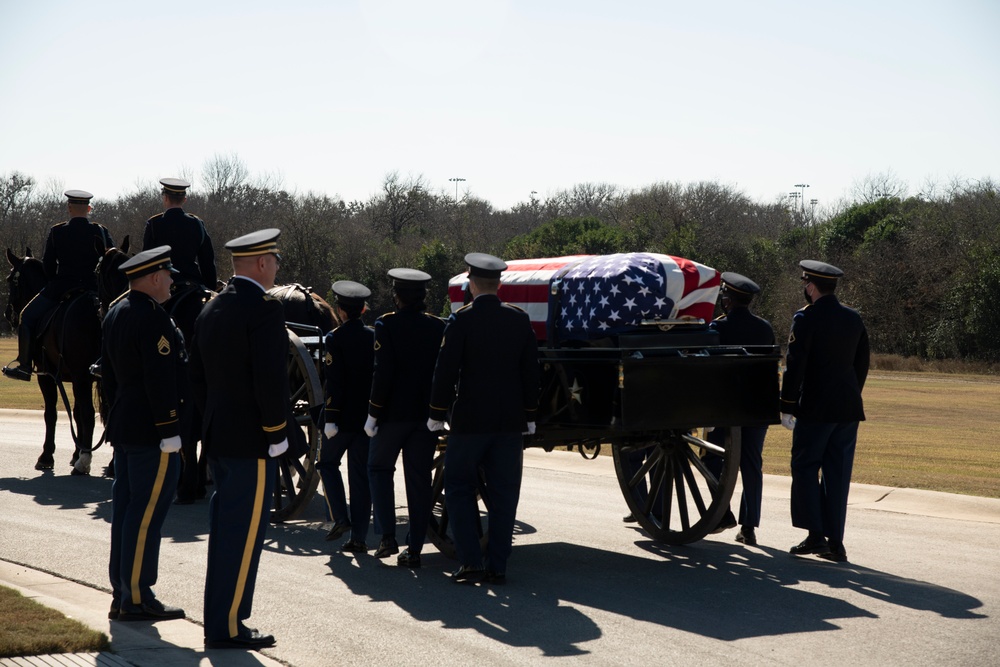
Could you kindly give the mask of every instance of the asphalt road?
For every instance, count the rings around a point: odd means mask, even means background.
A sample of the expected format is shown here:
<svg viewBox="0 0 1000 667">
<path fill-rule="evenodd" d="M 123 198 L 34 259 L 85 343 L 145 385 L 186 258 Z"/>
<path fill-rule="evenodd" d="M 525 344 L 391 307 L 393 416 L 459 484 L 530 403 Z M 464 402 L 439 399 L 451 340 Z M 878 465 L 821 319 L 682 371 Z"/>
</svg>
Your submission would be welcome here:
<svg viewBox="0 0 1000 667">
<path fill-rule="evenodd" d="M 789 525 L 787 478 L 767 477 L 759 548 L 747 548 L 734 542 L 732 530 L 683 548 L 660 545 L 620 521 L 625 509 L 609 457 L 585 462 L 576 454 L 528 451 L 514 552 L 504 589 L 454 585 L 446 576 L 455 565 L 427 545 L 423 568 L 413 572 L 367 556 L 341 555 L 325 537 L 321 502 L 316 499 L 304 520 L 270 528 L 262 560 L 252 625 L 277 636 L 279 644 L 265 654 L 292 666 L 360 664 L 397 665 L 542 664 L 572 656 L 574 664 L 996 665 L 1000 628 L 1000 501 L 866 486 L 853 487 L 847 533 L 848 565 L 788 556 L 787 549 L 804 535 Z M 32 470 L 43 437 L 38 413 L 0 412 L 0 558 L 106 591 L 111 481 L 97 477 L 70 477 L 68 446 L 59 450 L 54 474 Z M 200 622 L 206 551 L 207 503 L 173 507 L 164 530 L 157 597 L 185 608 L 194 622 Z M 95 472 L 111 457 L 105 447 L 95 454 Z M 59 443 L 70 441 L 61 417 Z"/>
</svg>

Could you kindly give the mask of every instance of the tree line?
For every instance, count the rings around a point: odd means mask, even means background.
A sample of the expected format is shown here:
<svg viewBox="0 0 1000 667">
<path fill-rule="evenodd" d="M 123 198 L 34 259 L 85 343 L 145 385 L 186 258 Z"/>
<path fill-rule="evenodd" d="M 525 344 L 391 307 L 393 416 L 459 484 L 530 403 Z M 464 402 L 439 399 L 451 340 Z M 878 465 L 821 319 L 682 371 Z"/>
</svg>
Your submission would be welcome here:
<svg viewBox="0 0 1000 667">
<path fill-rule="evenodd" d="M 231 262 L 222 245 L 231 238 L 265 227 L 280 227 L 283 259 L 278 281 L 303 283 L 329 298 L 331 282 L 349 278 L 372 288 L 371 308 L 375 315 L 392 310 L 388 270 L 399 265 L 421 269 L 434 276 L 427 304 L 433 312 L 446 312 L 448 278 L 463 271 L 466 252 L 487 252 L 505 259 L 644 251 L 676 255 L 751 277 L 763 287 L 753 309 L 773 323 L 780 340 L 789 329 L 793 313 L 804 304 L 797 265 L 801 258 L 821 259 L 845 270 L 838 293 L 842 301 L 858 309 L 866 320 L 874 352 L 926 358 L 1000 362 L 1000 312 L 991 303 L 1000 290 L 1000 199 L 996 182 L 956 182 L 912 195 L 891 175 L 872 176 L 856 186 L 850 198 L 817 215 L 789 201 L 758 202 L 730 186 L 712 182 L 660 183 L 629 190 L 602 183 L 579 184 L 543 199 L 533 198 L 502 211 L 469 193 L 457 200 L 450 193 L 433 191 L 423 178 L 387 174 L 379 192 L 364 201 L 347 202 L 328 195 L 290 191 L 270 177 L 253 176 L 237 156 L 215 156 L 194 181 L 185 210 L 204 219 L 214 242 L 221 276 L 227 275 Z M 42 188 L 28 175 L 14 172 L 0 175 L 0 244 L 21 255 L 27 246 L 40 256 L 50 225 L 66 219 L 65 199 L 57 188 Z M 106 226 L 119 244 L 127 234 L 134 250 L 139 248 L 146 219 L 162 210 L 159 186 L 154 182 L 113 199 L 95 198 L 92 219 Z"/>
</svg>

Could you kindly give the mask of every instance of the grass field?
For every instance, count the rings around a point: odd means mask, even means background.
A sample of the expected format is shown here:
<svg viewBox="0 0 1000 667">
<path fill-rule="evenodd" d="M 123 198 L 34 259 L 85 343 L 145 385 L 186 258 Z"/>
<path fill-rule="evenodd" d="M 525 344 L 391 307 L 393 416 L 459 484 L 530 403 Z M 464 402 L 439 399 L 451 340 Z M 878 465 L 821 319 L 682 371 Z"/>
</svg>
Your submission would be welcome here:
<svg viewBox="0 0 1000 667">
<path fill-rule="evenodd" d="M 867 420 L 861 424 L 853 478 L 855 482 L 942 491 L 988 497 L 1000 498 L 1000 409 L 1000 377 L 968 374 L 873 371 L 864 391 Z M 792 433 L 779 426 L 769 428 L 764 453 L 764 471 L 773 474 L 788 475 Z M 36 385 L 0 378 L 0 408 L 42 409 L 41 396 Z M 0 361 L 5 364 L 16 356 L 16 342 L 9 336 L 0 339 Z M 65 412 L 60 407 L 61 419 L 65 419 Z"/>
</svg>

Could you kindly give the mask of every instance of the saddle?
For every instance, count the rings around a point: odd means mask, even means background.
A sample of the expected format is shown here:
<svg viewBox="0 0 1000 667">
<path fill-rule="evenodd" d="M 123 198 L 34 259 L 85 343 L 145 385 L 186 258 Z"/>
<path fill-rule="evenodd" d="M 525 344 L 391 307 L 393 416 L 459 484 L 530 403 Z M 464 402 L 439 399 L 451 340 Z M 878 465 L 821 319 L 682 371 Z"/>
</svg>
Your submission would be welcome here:
<svg viewBox="0 0 1000 667">
<path fill-rule="evenodd" d="M 69 309 L 72 305 L 78 301 L 86 298 L 90 298 L 94 308 L 94 313 L 99 312 L 100 305 L 97 292 L 81 287 L 76 288 L 72 288 L 63 293 L 56 302 L 55 307 L 51 308 L 43 317 L 39 319 L 39 325 L 37 329 L 34 333 L 34 339 L 39 342 L 48 331 L 52 324 L 60 313 L 64 312 Z"/>
</svg>

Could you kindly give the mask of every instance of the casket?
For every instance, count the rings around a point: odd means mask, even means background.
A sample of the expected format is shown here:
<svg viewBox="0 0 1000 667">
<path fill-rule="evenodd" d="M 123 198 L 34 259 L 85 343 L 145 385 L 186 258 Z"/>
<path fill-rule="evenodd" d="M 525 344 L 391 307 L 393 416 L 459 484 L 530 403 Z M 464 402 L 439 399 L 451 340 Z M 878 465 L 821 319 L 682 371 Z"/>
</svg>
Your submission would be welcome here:
<svg viewBox="0 0 1000 667">
<path fill-rule="evenodd" d="M 501 276 L 500 299 L 521 308 L 527 312 L 539 341 L 589 340 L 635 331 L 643 322 L 686 319 L 711 322 L 720 286 L 719 271 L 688 259 L 655 253 L 619 253 L 607 255 L 585 255 L 507 261 L 508 268 Z M 465 304 L 468 279 L 467 272 L 449 280 L 449 298 L 453 312 Z"/>
</svg>

